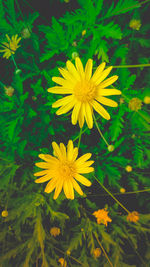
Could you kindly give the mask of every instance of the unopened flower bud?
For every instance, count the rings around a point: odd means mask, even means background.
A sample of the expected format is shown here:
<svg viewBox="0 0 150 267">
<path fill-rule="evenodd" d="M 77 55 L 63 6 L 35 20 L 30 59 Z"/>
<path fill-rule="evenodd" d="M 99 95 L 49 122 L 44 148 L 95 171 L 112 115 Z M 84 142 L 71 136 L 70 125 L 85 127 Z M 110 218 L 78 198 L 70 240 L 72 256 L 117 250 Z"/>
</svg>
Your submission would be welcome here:
<svg viewBox="0 0 150 267">
<path fill-rule="evenodd" d="M 11 86 L 7 86 L 9 87 L 5 86 L 4 88 L 5 90 L 5 94 L 8 96 L 12 97 L 14 93 L 15 89 Z"/>
<path fill-rule="evenodd" d="M 24 28 L 21 33 L 22 37 L 25 39 L 26 39 L 30 38 L 31 34 L 30 30 L 28 29 L 30 28 Z"/>
<path fill-rule="evenodd" d="M 22 72 L 21 69 L 17 69 L 15 72 L 16 74 L 20 74 Z"/>
<path fill-rule="evenodd" d="M 128 164 L 125 168 L 125 169 L 127 172 L 131 172 L 132 171 L 132 167 L 129 165 Z"/>
<path fill-rule="evenodd" d="M 135 30 L 139 30 L 141 26 L 141 21 L 136 19 L 132 19 L 129 24 L 129 27 Z"/>
<path fill-rule="evenodd" d="M 108 151 L 111 152 L 113 152 L 115 148 L 113 145 L 109 145 L 108 147 Z"/>
<path fill-rule="evenodd" d="M 86 30 L 83 30 L 82 32 L 82 36 L 84 36 L 86 34 Z"/>
<path fill-rule="evenodd" d="M 76 57 L 80 57 L 79 56 L 78 52 L 73 52 L 72 55 L 72 59 L 75 59 Z"/>
<path fill-rule="evenodd" d="M 120 188 L 120 193 L 125 193 L 126 192 L 125 188 Z"/>
<path fill-rule="evenodd" d="M 97 248 L 93 250 L 93 254 L 95 258 L 99 258 L 101 254 L 101 249 L 99 248 Z"/>
<path fill-rule="evenodd" d="M 146 104 L 150 104 L 150 96 L 145 96 L 143 102 Z"/>
</svg>

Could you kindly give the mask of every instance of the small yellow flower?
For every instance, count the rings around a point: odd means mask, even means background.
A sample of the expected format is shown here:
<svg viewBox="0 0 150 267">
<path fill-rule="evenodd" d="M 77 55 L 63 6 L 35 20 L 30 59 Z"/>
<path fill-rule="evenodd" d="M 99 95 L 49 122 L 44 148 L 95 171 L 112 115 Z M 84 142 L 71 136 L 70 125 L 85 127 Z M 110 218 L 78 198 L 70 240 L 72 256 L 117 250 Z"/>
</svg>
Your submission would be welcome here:
<svg viewBox="0 0 150 267">
<path fill-rule="evenodd" d="M 69 257 L 71 253 L 70 250 L 67 250 L 66 253 Z"/>
<path fill-rule="evenodd" d="M 67 263 L 65 259 L 63 258 L 59 258 L 58 262 L 60 263 L 61 267 L 67 267 Z"/>
<path fill-rule="evenodd" d="M 127 217 L 127 221 L 133 222 L 137 222 L 139 219 L 139 213 L 136 211 L 132 211 L 134 212 L 130 212 Z"/>
<path fill-rule="evenodd" d="M 126 192 L 125 188 L 120 188 L 120 193 L 125 193 Z"/>
<path fill-rule="evenodd" d="M 110 217 L 108 216 L 108 212 L 106 208 L 102 209 L 98 209 L 100 210 L 94 212 L 93 214 L 97 219 L 97 223 L 100 224 L 101 223 L 105 225 L 106 226 L 107 226 L 107 222 L 111 222 L 112 221 Z"/>
<path fill-rule="evenodd" d="M 139 30 L 141 26 L 141 21 L 140 20 L 132 19 L 129 24 L 129 27 L 135 30 Z"/>
<path fill-rule="evenodd" d="M 56 227 L 52 227 L 50 230 L 50 234 L 55 237 L 59 235 L 60 233 L 60 228 Z"/>
<path fill-rule="evenodd" d="M 45 170 L 38 172 L 33 175 L 38 176 L 43 176 L 40 178 L 35 180 L 36 183 L 42 183 L 50 180 L 45 189 L 45 193 L 51 193 L 55 189 L 54 197 L 52 198 L 57 199 L 63 188 L 65 194 L 67 199 L 74 199 L 74 189 L 81 195 L 83 195 L 83 192 L 78 184 L 76 180 L 86 186 L 91 186 L 91 182 L 81 174 L 93 172 L 95 168 L 90 167 L 94 161 L 88 161 L 89 158 L 91 158 L 91 153 L 87 153 L 80 157 L 76 160 L 78 153 L 78 148 L 73 148 L 73 143 L 70 139 L 67 146 L 67 150 L 63 143 L 60 143 L 60 147 L 56 142 L 52 142 L 54 153 L 54 157 L 48 154 L 41 154 L 38 156 L 46 162 L 41 162 L 34 164 L 41 168 L 45 169 Z"/>
<path fill-rule="evenodd" d="M 8 211 L 7 210 L 3 210 L 1 214 L 3 218 L 4 217 L 7 217 L 8 215 Z"/>
<path fill-rule="evenodd" d="M 99 248 L 97 248 L 93 250 L 93 254 L 95 258 L 99 258 L 101 254 L 101 249 Z"/>
<path fill-rule="evenodd" d="M 60 73 L 62 74 L 63 78 L 59 77 L 53 77 L 52 80 L 60 85 L 48 89 L 48 92 L 58 94 L 68 94 L 68 96 L 62 98 L 53 103 L 52 107 L 59 108 L 56 113 L 58 115 L 64 114 L 68 112 L 73 108 L 71 120 L 73 125 L 77 124 L 78 120 L 80 128 L 82 128 L 86 119 L 88 127 L 91 128 L 93 127 L 93 109 L 97 112 L 104 118 L 107 120 L 111 119 L 109 113 L 105 110 L 101 104 L 112 107 L 116 107 L 119 105 L 114 101 L 109 99 L 104 96 L 116 95 L 120 95 L 122 91 L 115 89 L 111 89 L 105 88 L 115 82 L 118 78 L 117 74 L 103 81 L 109 74 L 113 67 L 108 67 L 105 71 L 104 69 L 106 64 L 103 62 L 96 70 L 92 77 L 92 72 L 93 60 L 89 59 L 86 65 L 84 70 L 82 63 L 79 57 L 75 57 L 75 66 L 71 61 L 67 61 L 66 65 L 68 69 L 59 68 Z"/>
<path fill-rule="evenodd" d="M 129 102 L 128 106 L 130 110 L 135 111 L 137 111 L 141 109 L 142 105 L 142 101 L 138 98 L 132 98 Z"/>
<path fill-rule="evenodd" d="M 86 30 L 83 30 L 82 32 L 82 36 L 84 36 L 86 34 Z"/>
<path fill-rule="evenodd" d="M 15 89 L 11 86 L 7 86 L 9 87 L 5 86 L 4 88 L 5 92 L 6 95 L 12 97 L 14 93 Z"/>
<path fill-rule="evenodd" d="M 113 152 L 115 148 L 113 145 L 109 145 L 107 148 L 109 152 Z"/>
<path fill-rule="evenodd" d="M 146 104 L 150 104 L 150 96 L 145 96 L 143 102 Z"/>
<path fill-rule="evenodd" d="M 125 169 L 127 172 L 131 172 L 132 171 L 132 167 L 129 165 L 128 164 L 125 168 Z"/>
<path fill-rule="evenodd" d="M 7 59 L 10 57 L 11 57 L 12 54 L 15 54 L 15 52 L 17 49 L 18 48 L 21 46 L 17 44 L 20 42 L 21 38 L 20 36 L 19 39 L 17 34 L 12 36 L 12 39 L 10 39 L 10 38 L 6 33 L 6 37 L 8 41 L 9 42 L 3 42 L 1 46 L 3 47 L 2 51 L 1 49 L 0 52 L 4 52 L 3 57 Z"/>
</svg>

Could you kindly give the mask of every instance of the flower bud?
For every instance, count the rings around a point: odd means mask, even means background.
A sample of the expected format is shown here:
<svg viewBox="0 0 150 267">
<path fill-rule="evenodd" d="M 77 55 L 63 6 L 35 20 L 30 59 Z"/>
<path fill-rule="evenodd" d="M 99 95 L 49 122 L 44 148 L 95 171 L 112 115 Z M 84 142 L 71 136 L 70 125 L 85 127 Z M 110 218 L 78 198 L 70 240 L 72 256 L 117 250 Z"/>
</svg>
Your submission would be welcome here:
<svg viewBox="0 0 150 267">
<path fill-rule="evenodd" d="M 126 192 L 125 188 L 120 188 L 120 193 L 125 193 Z"/>
<path fill-rule="evenodd" d="M 150 96 L 145 96 L 143 102 L 146 104 L 150 104 Z"/>
<path fill-rule="evenodd" d="M 31 33 L 29 29 L 30 28 L 24 28 L 21 33 L 22 37 L 22 38 L 27 39 L 31 37 Z"/>
<path fill-rule="evenodd" d="M 99 248 L 97 248 L 93 250 L 93 254 L 95 258 L 99 258 L 101 254 L 101 249 Z"/>
<path fill-rule="evenodd" d="M 110 145 L 107 147 L 109 152 L 113 152 L 115 148 L 113 145 Z"/>
<path fill-rule="evenodd" d="M 139 30 L 141 26 L 141 21 L 136 19 L 132 19 L 129 24 L 129 27 L 135 30 Z"/>
<path fill-rule="evenodd" d="M 5 86 L 4 88 L 5 90 L 5 94 L 8 96 L 12 97 L 14 93 L 15 89 L 11 86 L 7 86 L 9 87 Z"/>
<path fill-rule="evenodd" d="M 82 32 L 82 36 L 84 36 L 86 34 L 86 30 L 83 30 Z"/>
<path fill-rule="evenodd" d="M 3 210 L 1 214 L 3 218 L 4 217 L 7 217 L 8 215 L 8 211 L 7 210 Z"/>
<path fill-rule="evenodd" d="M 73 52 L 72 55 L 72 59 L 75 59 L 76 57 L 80 57 L 79 56 L 78 52 Z"/>
<path fill-rule="evenodd" d="M 125 168 L 125 169 L 127 172 L 131 172 L 132 171 L 132 167 L 129 165 L 128 164 Z"/>
</svg>

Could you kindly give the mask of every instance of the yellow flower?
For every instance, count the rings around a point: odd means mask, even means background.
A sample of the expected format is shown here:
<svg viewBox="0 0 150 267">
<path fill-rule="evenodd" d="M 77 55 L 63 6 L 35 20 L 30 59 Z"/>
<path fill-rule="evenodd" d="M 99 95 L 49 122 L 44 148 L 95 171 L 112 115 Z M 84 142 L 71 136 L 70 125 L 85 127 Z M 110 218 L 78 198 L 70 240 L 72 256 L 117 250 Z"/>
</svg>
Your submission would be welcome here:
<svg viewBox="0 0 150 267">
<path fill-rule="evenodd" d="M 7 217 L 8 215 L 8 211 L 7 210 L 3 210 L 1 214 L 3 218 L 4 217 Z"/>
<path fill-rule="evenodd" d="M 13 35 L 11 40 L 10 38 L 6 33 L 6 37 L 8 41 L 9 42 L 3 42 L 2 45 L 3 49 L 1 50 L 0 51 L 0 52 L 4 52 L 4 53 L 3 57 L 7 59 L 13 54 L 15 54 L 15 52 L 17 49 L 18 48 L 21 46 L 17 44 L 20 42 L 21 38 L 20 36 L 19 39 L 17 33 L 15 36 Z"/>
<path fill-rule="evenodd" d="M 127 221 L 133 222 L 137 222 L 139 219 L 139 213 L 136 211 L 132 211 L 134 212 L 130 212 L 127 217 Z"/>
<path fill-rule="evenodd" d="M 142 101 L 138 98 L 132 98 L 129 102 L 129 106 L 128 104 L 129 109 L 133 111 L 137 111 L 141 109 L 142 105 Z"/>
<path fill-rule="evenodd" d="M 79 121 L 80 128 L 82 128 L 85 120 L 86 120 L 88 127 L 91 128 L 93 127 L 93 109 L 97 112 L 104 118 L 108 120 L 111 118 L 107 111 L 103 108 L 101 104 L 113 107 L 117 107 L 118 104 L 114 101 L 107 98 L 104 96 L 116 95 L 120 95 L 122 91 L 115 89 L 106 89 L 106 87 L 112 84 L 118 79 L 117 75 L 112 76 L 104 81 L 112 69 L 112 67 L 109 67 L 104 71 L 105 65 L 104 61 L 97 69 L 91 79 L 93 60 L 91 59 L 88 60 L 84 71 L 82 63 L 79 57 L 75 57 L 75 67 L 71 61 L 67 61 L 66 65 L 67 69 L 59 68 L 60 73 L 62 74 L 63 78 L 59 77 L 53 77 L 52 80 L 62 86 L 56 86 L 48 89 L 48 92 L 59 94 L 67 94 L 69 95 L 53 103 L 52 107 L 56 108 L 60 107 L 55 114 L 60 115 L 66 113 L 73 108 L 72 115 L 72 124 L 75 125 Z"/>
<path fill-rule="evenodd" d="M 76 160 L 78 153 L 78 148 L 73 148 L 73 143 L 70 139 L 67 146 L 67 150 L 63 143 L 60 143 L 60 146 L 54 142 L 52 144 L 54 152 L 54 157 L 50 155 L 46 154 L 40 154 L 39 157 L 47 162 L 41 162 L 34 164 L 41 168 L 45 169 L 45 170 L 38 172 L 33 175 L 38 176 L 43 176 L 40 178 L 35 180 L 36 183 L 42 183 L 50 180 L 45 189 L 45 193 L 51 193 L 55 189 L 54 197 L 52 198 L 57 199 L 63 188 L 65 194 L 67 199 L 74 199 L 74 189 L 81 195 L 83 195 L 83 192 L 78 184 L 76 180 L 85 185 L 86 186 L 91 186 L 91 182 L 80 174 L 89 173 L 95 170 L 93 167 L 90 167 L 94 161 L 86 161 L 91 157 L 91 153 L 85 154 Z"/>
<path fill-rule="evenodd" d="M 126 192 L 125 188 L 120 188 L 120 193 L 125 193 Z"/>
<path fill-rule="evenodd" d="M 97 248 L 93 250 L 93 254 L 95 258 L 99 258 L 101 254 L 101 249 L 99 248 Z"/>
<path fill-rule="evenodd" d="M 60 234 L 60 228 L 56 227 L 52 227 L 50 230 L 50 234 L 55 237 Z"/>
<path fill-rule="evenodd" d="M 67 263 L 65 259 L 63 258 L 59 258 L 58 262 L 59 262 L 62 267 L 67 267 Z"/>
<path fill-rule="evenodd" d="M 99 209 L 99 210 L 94 212 L 93 215 L 97 218 L 97 222 L 98 224 L 102 223 L 107 226 L 107 222 L 111 222 L 112 221 L 110 217 L 108 216 L 108 212 L 106 208 L 104 209 Z"/>
<path fill-rule="evenodd" d="M 141 21 L 136 19 L 132 19 L 129 24 L 129 27 L 135 30 L 139 30 L 141 26 Z"/>
<path fill-rule="evenodd" d="M 143 102 L 146 104 L 150 104 L 150 96 L 145 96 Z"/>
<path fill-rule="evenodd" d="M 84 36 L 86 34 L 86 30 L 83 30 L 82 32 L 82 36 Z"/>
<path fill-rule="evenodd" d="M 125 168 L 125 169 L 127 172 L 131 172 L 132 171 L 132 167 L 129 165 L 128 164 Z"/>
<path fill-rule="evenodd" d="M 7 86 L 9 87 L 5 86 L 4 88 L 5 90 L 5 94 L 8 96 L 12 97 L 14 93 L 15 89 L 11 86 Z"/>
</svg>

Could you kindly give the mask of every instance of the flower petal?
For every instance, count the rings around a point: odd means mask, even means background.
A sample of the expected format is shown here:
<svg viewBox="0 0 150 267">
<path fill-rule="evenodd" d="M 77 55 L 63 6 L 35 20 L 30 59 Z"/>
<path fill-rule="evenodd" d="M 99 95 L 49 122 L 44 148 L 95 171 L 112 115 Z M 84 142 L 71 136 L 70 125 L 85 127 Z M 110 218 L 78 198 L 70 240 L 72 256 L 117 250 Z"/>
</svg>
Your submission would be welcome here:
<svg viewBox="0 0 150 267">
<path fill-rule="evenodd" d="M 93 100 L 91 104 L 92 104 L 93 108 L 104 118 L 108 120 L 110 119 L 110 115 L 109 114 L 99 103 L 94 100 Z"/>
<path fill-rule="evenodd" d="M 58 178 L 53 178 L 47 185 L 44 191 L 47 193 L 51 193 L 54 189 L 56 187 L 57 179 Z"/>
<path fill-rule="evenodd" d="M 67 147 L 67 157 L 68 161 L 71 161 L 72 159 L 73 151 L 74 149 L 72 140 L 69 140 Z"/>
<path fill-rule="evenodd" d="M 72 94 L 72 89 L 71 88 L 67 88 L 59 86 L 53 86 L 55 87 L 48 88 L 47 91 L 51 93 L 58 94 Z"/>
<path fill-rule="evenodd" d="M 63 187 L 64 191 L 65 194 L 68 199 L 74 199 L 74 192 L 72 182 L 69 180 L 65 181 L 64 181 Z"/>
<path fill-rule="evenodd" d="M 53 108 L 56 108 L 61 106 L 66 105 L 71 102 L 74 98 L 74 96 L 73 95 L 69 95 L 69 96 L 64 97 L 58 100 L 54 103 L 52 105 Z"/>
<path fill-rule="evenodd" d="M 85 67 L 85 80 L 89 81 L 91 77 L 92 73 L 93 60 L 92 59 L 88 59 L 88 60 Z"/>
<path fill-rule="evenodd" d="M 113 76 L 105 80 L 104 82 L 100 83 L 101 84 L 97 87 L 100 88 L 105 88 L 110 85 L 114 83 L 118 78 L 118 76 L 116 75 Z"/>
<path fill-rule="evenodd" d="M 57 143 L 56 142 L 52 142 L 52 146 L 54 151 L 54 155 L 60 159 L 64 158 L 63 157 L 60 149 Z"/>
<path fill-rule="evenodd" d="M 70 63 L 72 62 L 68 60 L 66 63 L 67 68 L 69 72 L 73 75 L 73 76 L 78 82 L 80 80 L 80 76 L 78 72 L 73 64 L 74 63 Z"/>
<path fill-rule="evenodd" d="M 93 75 L 91 80 L 94 82 L 98 79 L 105 67 L 106 63 L 104 62 L 98 66 L 94 74 Z"/>
<path fill-rule="evenodd" d="M 44 160 L 49 163 L 49 162 L 54 164 L 55 163 L 59 161 L 54 157 L 48 154 L 40 154 L 38 155 L 39 157 L 40 158 Z"/>
<path fill-rule="evenodd" d="M 72 123 L 74 126 L 77 122 L 80 109 L 81 105 L 81 102 L 77 101 L 77 102 L 74 107 L 72 112 L 71 121 L 72 119 Z"/>
<path fill-rule="evenodd" d="M 85 103 L 85 118 L 89 129 L 93 128 L 93 122 L 92 111 L 92 107 L 88 104 L 90 103 Z"/>
<path fill-rule="evenodd" d="M 82 184 L 86 186 L 91 186 L 92 183 L 86 178 L 83 176 L 79 174 L 75 174 L 74 178 Z"/>
<path fill-rule="evenodd" d="M 78 148 L 76 146 L 73 151 L 72 157 L 72 161 L 75 161 L 78 155 Z"/>
<path fill-rule="evenodd" d="M 84 80 L 85 75 L 82 62 L 81 61 L 79 57 L 76 57 L 75 60 L 75 64 L 78 72 L 82 80 L 83 78 Z"/>
<path fill-rule="evenodd" d="M 82 103 L 78 117 L 79 124 L 80 128 L 82 128 L 84 124 L 85 118 L 85 103 Z"/>
<path fill-rule="evenodd" d="M 77 182 L 73 179 L 72 178 L 72 183 L 75 190 L 81 195 L 83 195 L 83 192 Z"/>
<path fill-rule="evenodd" d="M 35 180 L 34 182 L 37 183 L 42 183 L 52 179 L 54 177 L 54 173 L 53 172 L 50 176 L 50 173 L 42 177 Z"/>
<path fill-rule="evenodd" d="M 97 85 L 98 85 L 108 76 L 112 69 L 112 67 L 108 67 L 107 69 L 103 71 L 96 81 L 94 82 L 96 86 Z"/>
<path fill-rule="evenodd" d="M 71 83 L 75 84 L 76 82 L 74 78 L 71 74 L 71 73 L 67 71 L 67 70 L 62 68 L 58 68 L 59 71 L 65 79 L 70 81 Z"/>
<path fill-rule="evenodd" d="M 87 153 L 77 159 L 76 162 L 77 164 L 81 164 L 86 161 L 90 158 L 91 158 L 92 154 L 91 153 Z"/>
<path fill-rule="evenodd" d="M 49 169 L 51 165 L 48 163 L 43 162 L 39 162 L 34 164 L 36 165 L 36 166 L 40 168 L 47 169 Z"/>
<path fill-rule="evenodd" d="M 59 195 L 62 190 L 64 180 L 63 182 L 63 180 L 59 180 L 59 184 L 58 182 L 57 184 L 53 198 L 53 199 L 57 199 Z"/>
<path fill-rule="evenodd" d="M 64 88 L 69 88 L 69 89 L 74 87 L 74 84 L 71 84 L 73 83 L 60 77 L 52 77 L 52 80 L 56 83 L 60 85 L 64 86 Z"/>
<path fill-rule="evenodd" d="M 121 93 L 121 91 L 116 89 L 99 89 L 98 91 L 98 95 L 101 96 L 105 96 L 116 95 L 120 95 Z"/>
<path fill-rule="evenodd" d="M 77 172 L 80 173 L 89 173 L 94 171 L 94 168 L 92 167 L 77 167 Z"/>
<path fill-rule="evenodd" d="M 48 173 L 48 170 L 44 170 L 39 172 L 34 173 L 34 176 L 42 176 Z"/>
<path fill-rule="evenodd" d="M 110 99 L 106 98 L 102 96 L 99 96 L 95 98 L 97 101 L 107 106 L 113 107 L 117 107 L 118 105 L 118 103 Z"/>
<path fill-rule="evenodd" d="M 64 144 L 62 143 L 60 143 L 60 149 L 62 156 L 65 161 L 66 158 L 66 148 Z"/>
<path fill-rule="evenodd" d="M 76 102 L 76 99 L 73 99 L 71 103 L 70 101 L 67 105 L 63 106 L 57 110 L 56 114 L 59 115 L 66 113 L 72 109 Z"/>
</svg>

